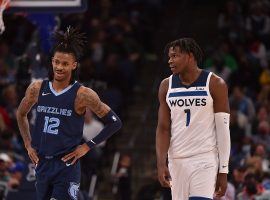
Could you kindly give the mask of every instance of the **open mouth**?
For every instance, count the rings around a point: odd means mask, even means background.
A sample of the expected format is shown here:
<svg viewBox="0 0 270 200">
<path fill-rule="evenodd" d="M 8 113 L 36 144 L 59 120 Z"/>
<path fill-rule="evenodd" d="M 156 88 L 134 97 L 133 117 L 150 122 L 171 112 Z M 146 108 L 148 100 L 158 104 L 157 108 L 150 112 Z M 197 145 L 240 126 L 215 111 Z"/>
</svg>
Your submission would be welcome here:
<svg viewBox="0 0 270 200">
<path fill-rule="evenodd" d="M 62 72 L 57 72 L 56 70 L 55 74 L 56 76 L 61 77 L 65 74 Z"/>
<path fill-rule="evenodd" d="M 175 70 L 177 68 L 174 66 L 170 66 L 171 71 L 172 70 Z"/>
</svg>

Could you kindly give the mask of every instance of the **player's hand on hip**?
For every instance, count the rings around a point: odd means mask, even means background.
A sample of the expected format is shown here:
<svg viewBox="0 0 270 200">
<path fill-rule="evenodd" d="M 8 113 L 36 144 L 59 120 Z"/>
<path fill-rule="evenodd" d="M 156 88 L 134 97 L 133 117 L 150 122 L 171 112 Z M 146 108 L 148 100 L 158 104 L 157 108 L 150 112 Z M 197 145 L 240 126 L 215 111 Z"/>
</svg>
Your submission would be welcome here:
<svg viewBox="0 0 270 200">
<path fill-rule="evenodd" d="M 62 160 L 62 161 L 66 162 L 70 161 L 71 163 L 69 164 L 73 165 L 76 161 L 87 153 L 90 149 L 86 143 L 82 145 L 80 145 L 72 152 L 68 154 L 61 158 Z"/>
<path fill-rule="evenodd" d="M 216 187 L 215 192 L 215 196 L 219 198 L 225 195 L 227 187 L 227 174 L 225 173 L 218 173 L 217 176 Z"/>
<path fill-rule="evenodd" d="M 165 165 L 159 165 L 158 168 L 158 177 L 160 184 L 164 187 L 171 187 L 171 182 L 170 184 L 171 178 L 171 177 L 167 166 Z"/>
<path fill-rule="evenodd" d="M 30 146 L 26 147 L 28 154 L 29 158 L 31 159 L 32 163 L 37 164 L 38 164 L 39 158 L 38 158 L 36 150 Z"/>
</svg>

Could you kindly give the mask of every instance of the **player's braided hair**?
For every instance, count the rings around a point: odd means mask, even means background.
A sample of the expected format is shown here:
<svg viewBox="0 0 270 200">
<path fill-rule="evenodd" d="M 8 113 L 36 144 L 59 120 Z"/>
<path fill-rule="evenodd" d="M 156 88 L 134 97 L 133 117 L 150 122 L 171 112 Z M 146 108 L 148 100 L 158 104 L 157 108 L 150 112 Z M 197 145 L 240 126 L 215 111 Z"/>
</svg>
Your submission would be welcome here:
<svg viewBox="0 0 270 200">
<path fill-rule="evenodd" d="M 70 53 L 74 54 L 74 55 L 77 61 L 80 57 L 81 57 L 83 52 L 83 48 L 86 42 L 86 38 L 84 33 L 80 33 L 79 30 L 70 26 L 69 26 L 65 32 L 63 33 L 59 31 L 56 31 L 53 36 L 53 38 L 55 41 L 54 52 L 58 51 L 61 52 Z"/>
<path fill-rule="evenodd" d="M 79 32 L 79 30 L 70 26 L 68 26 L 65 32 L 57 31 L 55 31 L 52 38 L 54 43 L 53 52 L 53 53 L 58 52 L 69 53 L 74 55 L 76 61 L 79 61 L 83 54 L 84 45 L 86 44 L 86 37 L 84 33 Z M 77 75 L 78 67 L 72 71 L 71 84 L 75 81 Z M 52 80 L 53 78 L 53 73 L 52 68 L 49 73 L 49 79 Z"/>
<path fill-rule="evenodd" d="M 176 48 L 174 47 L 179 47 L 181 52 L 188 53 L 192 53 L 194 57 L 197 62 L 197 64 L 200 64 L 202 62 L 203 54 L 203 53 L 200 47 L 196 42 L 194 39 L 190 38 L 180 38 L 180 39 L 170 42 L 166 45 L 165 50 L 164 52 L 167 57 L 168 53 L 168 52 L 171 47 Z"/>
</svg>

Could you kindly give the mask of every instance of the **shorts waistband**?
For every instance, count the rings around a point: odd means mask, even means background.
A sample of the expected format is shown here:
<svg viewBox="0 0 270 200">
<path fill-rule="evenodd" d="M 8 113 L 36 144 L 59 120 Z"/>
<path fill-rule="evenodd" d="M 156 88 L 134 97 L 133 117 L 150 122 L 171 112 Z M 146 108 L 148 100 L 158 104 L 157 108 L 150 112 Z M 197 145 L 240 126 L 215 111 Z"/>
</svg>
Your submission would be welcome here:
<svg viewBox="0 0 270 200">
<path fill-rule="evenodd" d="M 66 152 L 68 153 L 64 153 L 56 155 L 46 155 L 38 154 L 38 157 L 41 159 L 49 160 L 54 159 L 60 159 L 69 153 L 71 152 Z"/>
</svg>

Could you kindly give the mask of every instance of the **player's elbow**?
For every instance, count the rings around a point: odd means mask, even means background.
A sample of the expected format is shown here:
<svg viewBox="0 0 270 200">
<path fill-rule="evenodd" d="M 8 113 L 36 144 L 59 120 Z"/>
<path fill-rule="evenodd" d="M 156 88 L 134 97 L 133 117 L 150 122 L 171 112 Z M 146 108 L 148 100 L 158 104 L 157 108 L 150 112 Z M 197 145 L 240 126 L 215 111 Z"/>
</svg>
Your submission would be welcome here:
<svg viewBox="0 0 270 200">
<path fill-rule="evenodd" d="M 159 124 L 158 125 L 156 131 L 156 135 L 168 135 L 169 137 L 170 131 L 169 127 Z"/>
<path fill-rule="evenodd" d="M 114 132 L 115 132 L 121 129 L 122 125 L 122 122 L 120 118 L 111 110 L 103 119 L 103 122 L 111 127 Z"/>
<path fill-rule="evenodd" d="M 16 114 L 16 119 L 18 120 L 23 117 L 23 115 L 20 109 L 17 109 Z"/>
<path fill-rule="evenodd" d="M 116 122 L 113 123 L 115 123 L 115 127 L 117 131 L 121 129 L 123 124 L 120 118 L 118 118 Z"/>
</svg>

